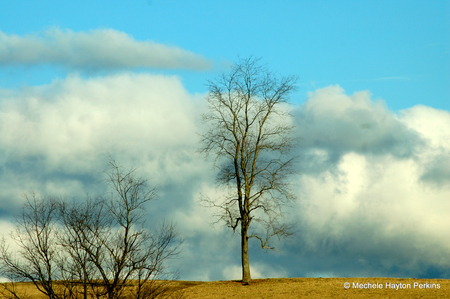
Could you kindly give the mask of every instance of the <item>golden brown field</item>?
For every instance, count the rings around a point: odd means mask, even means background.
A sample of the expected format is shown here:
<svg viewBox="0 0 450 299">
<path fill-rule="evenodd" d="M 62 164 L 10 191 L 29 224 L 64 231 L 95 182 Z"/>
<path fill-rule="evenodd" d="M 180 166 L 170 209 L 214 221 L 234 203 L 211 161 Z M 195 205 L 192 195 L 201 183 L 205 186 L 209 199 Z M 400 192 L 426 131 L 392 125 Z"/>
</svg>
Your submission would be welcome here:
<svg viewBox="0 0 450 299">
<path fill-rule="evenodd" d="M 273 279 L 255 279 L 249 286 L 244 286 L 238 281 L 217 281 L 209 282 L 187 281 L 172 281 L 172 289 L 176 295 L 183 294 L 182 298 L 203 298 L 207 299 L 236 298 L 348 298 L 450 298 L 450 280 L 436 279 L 407 279 L 385 278 L 277 278 Z M 39 294 L 31 284 L 22 282 L 19 286 L 21 293 L 28 295 L 24 298 L 46 298 Z M 401 283 L 404 288 L 395 289 L 389 288 L 389 283 L 392 285 Z M 363 288 L 359 289 L 353 288 L 353 283 L 357 283 L 362 284 Z M 345 290 L 344 286 L 345 281 L 350 283 L 350 288 Z M 382 284 L 382 288 L 373 288 L 373 284 Z M 431 288 L 431 284 L 435 284 L 435 288 Z M 428 283 L 429 288 L 426 288 L 426 283 Z M 372 286 L 364 285 L 368 283 Z M 422 288 L 417 284 L 422 284 Z"/>
</svg>

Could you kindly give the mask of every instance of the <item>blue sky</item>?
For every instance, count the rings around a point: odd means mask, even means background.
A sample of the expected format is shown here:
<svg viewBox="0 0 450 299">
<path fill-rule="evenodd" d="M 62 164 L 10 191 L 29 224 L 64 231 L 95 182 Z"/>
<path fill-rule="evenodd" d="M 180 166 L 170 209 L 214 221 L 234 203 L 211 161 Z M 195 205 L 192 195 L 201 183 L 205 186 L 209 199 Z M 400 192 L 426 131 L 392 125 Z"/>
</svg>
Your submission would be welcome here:
<svg viewBox="0 0 450 299">
<path fill-rule="evenodd" d="M 290 243 L 280 242 L 276 253 L 265 253 L 252 243 L 250 260 L 254 277 L 339 276 L 360 276 L 450 278 L 450 225 L 448 221 L 450 185 L 450 1 L 178 1 L 174 0 L 96 1 L 31 1 L 17 0 L 0 2 L 0 216 L 0 232 L 11 227 L 12 215 L 20 209 L 25 191 L 36 190 L 40 193 L 82 197 L 86 191 L 94 193 L 103 189 L 92 182 L 100 180 L 107 152 L 124 165 L 134 165 L 158 187 L 160 199 L 151 209 L 160 215 L 178 222 L 186 239 L 182 258 L 172 265 L 179 268 L 181 279 L 210 280 L 239 278 L 239 239 L 220 226 L 210 227 L 214 212 L 203 209 L 197 202 L 201 193 L 219 197 L 221 193 L 214 186 L 212 162 L 197 156 L 198 136 L 205 128 L 198 119 L 205 108 L 206 82 L 227 71 L 237 57 L 260 56 L 269 69 L 282 75 L 299 75 L 299 89 L 292 97 L 293 120 L 303 141 L 297 150 L 300 157 L 299 174 L 292 179 L 299 198 L 289 216 L 299 221 L 300 234 Z"/>
<path fill-rule="evenodd" d="M 427 104 L 435 108 L 450 109 L 450 71 L 450 23 L 449 18 L 450 4 L 446 1 L 247 1 L 127 1 L 82 1 L 76 2 L 42 1 L 19 1 L 1 3 L 0 22 L 4 34 L 27 35 L 39 34 L 53 27 L 77 32 L 108 28 L 124 32 L 139 41 L 152 41 L 185 49 L 212 59 L 216 64 L 216 72 L 223 63 L 236 60 L 237 55 L 244 57 L 251 55 L 262 57 L 274 71 L 301 76 L 300 89 L 294 100 L 301 101 L 305 99 L 307 91 L 333 84 L 339 84 L 348 92 L 370 90 L 376 98 L 383 98 L 394 111 L 418 104 Z M 42 68 L 20 71 L 8 69 L 1 72 L 2 86 L 21 86 L 25 82 L 32 85 L 49 82 L 55 76 L 64 77 L 65 73 L 47 69 L 44 77 Z M 182 75 L 186 88 L 192 92 L 205 92 L 203 81 L 216 74 L 212 71 L 207 73 Z"/>
</svg>

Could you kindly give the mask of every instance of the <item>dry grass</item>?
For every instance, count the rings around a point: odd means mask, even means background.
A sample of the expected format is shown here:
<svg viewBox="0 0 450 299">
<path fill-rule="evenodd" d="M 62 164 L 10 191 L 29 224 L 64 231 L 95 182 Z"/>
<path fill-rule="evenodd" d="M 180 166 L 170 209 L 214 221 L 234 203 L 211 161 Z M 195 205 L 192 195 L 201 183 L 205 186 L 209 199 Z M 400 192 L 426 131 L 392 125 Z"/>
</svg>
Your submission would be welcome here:
<svg viewBox="0 0 450 299">
<path fill-rule="evenodd" d="M 395 279 L 389 278 L 292 278 L 288 279 L 282 278 L 280 279 L 261 279 L 255 280 L 248 286 L 243 286 L 239 281 L 206 282 L 202 282 L 195 285 L 187 285 L 184 291 L 185 298 L 251 298 L 362 298 L 450 298 L 450 280 Z M 344 287 L 344 282 L 372 283 L 382 283 L 383 289 L 355 289 L 351 288 L 346 290 Z M 421 283 L 429 283 L 440 284 L 440 289 L 424 289 L 414 288 L 414 282 Z M 395 283 L 410 284 L 412 289 L 386 289 L 386 283 Z"/>
<path fill-rule="evenodd" d="M 436 279 L 406 279 L 384 278 L 282 278 L 278 279 L 259 279 L 253 280 L 251 284 L 247 286 L 243 286 L 239 281 L 221 281 L 207 282 L 185 281 L 173 281 L 171 289 L 177 294 L 183 293 L 185 299 L 196 298 L 214 299 L 229 298 L 343 298 L 450 298 L 450 280 Z M 28 298 L 46 298 L 38 293 L 32 284 L 28 283 L 22 283 L 18 285 L 22 294 L 28 295 Z M 379 283 L 384 287 L 380 289 L 369 288 L 365 289 L 344 288 L 344 282 L 355 283 Z M 414 282 L 423 284 L 428 283 L 440 284 L 440 288 L 429 289 L 424 288 L 414 287 Z M 412 288 L 401 289 L 397 289 L 386 288 L 386 283 L 410 285 Z"/>
</svg>

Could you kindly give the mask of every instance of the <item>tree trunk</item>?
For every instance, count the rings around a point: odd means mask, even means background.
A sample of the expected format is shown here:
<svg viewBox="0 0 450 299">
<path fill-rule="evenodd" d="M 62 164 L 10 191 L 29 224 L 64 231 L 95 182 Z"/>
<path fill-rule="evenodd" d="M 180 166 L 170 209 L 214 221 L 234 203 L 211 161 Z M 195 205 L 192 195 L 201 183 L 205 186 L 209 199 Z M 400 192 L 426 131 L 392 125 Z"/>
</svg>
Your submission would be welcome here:
<svg viewBox="0 0 450 299">
<path fill-rule="evenodd" d="M 242 260 L 242 282 L 244 285 L 248 285 L 251 280 L 251 276 L 250 271 L 248 253 L 248 243 L 247 230 L 244 228 L 242 228 L 241 233 L 241 246 L 242 252 L 241 256 Z"/>
</svg>

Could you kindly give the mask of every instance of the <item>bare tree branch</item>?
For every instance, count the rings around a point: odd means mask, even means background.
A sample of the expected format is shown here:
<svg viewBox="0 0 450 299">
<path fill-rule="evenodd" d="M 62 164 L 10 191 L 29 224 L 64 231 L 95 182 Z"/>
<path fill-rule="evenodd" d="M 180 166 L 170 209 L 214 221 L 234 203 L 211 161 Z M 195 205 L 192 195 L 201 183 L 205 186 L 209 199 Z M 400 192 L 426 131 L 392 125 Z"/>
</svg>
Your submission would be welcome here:
<svg viewBox="0 0 450 299">
<path fill-rule="evenodd" d="M 128 298 L 154 298 L 164 295 L 168 288 L 155 281 L 170 274 L 165 267 L 166 261 L 178 255 L 181 243 L 176 227 L 172 223 L 164 222 L 158 227 L 150 230 L 145 227 L 145 207 L 148 202 L 156 198 L 156 189 L 148 188 L 147 182 L 135 176 L 135 169 L 125 171 L 110 157 L 110 169 L 106 172 L 107 182 L 111 192 L 105 196 L 94 198 L 86 197 L 84 201 L 74 200 L 70 202 L 61 198 L 38 198 L 34 193 L 31 198 L 26 197 L 27 201 L 21 215 L 18 219 L 12 238 L 20 249 L 16 255 L 12 254 L 4 239 L 0 245 L 0 274 L 14 281 L 31 281 L 43 294 L 52 299 L 67 298 L 107 298 L 111 299 Z M 3 288 L 12 296 L 18 295 L 13 288 Z M 129 283 L 136 280 L 136 284 Z"/>
</svg>

